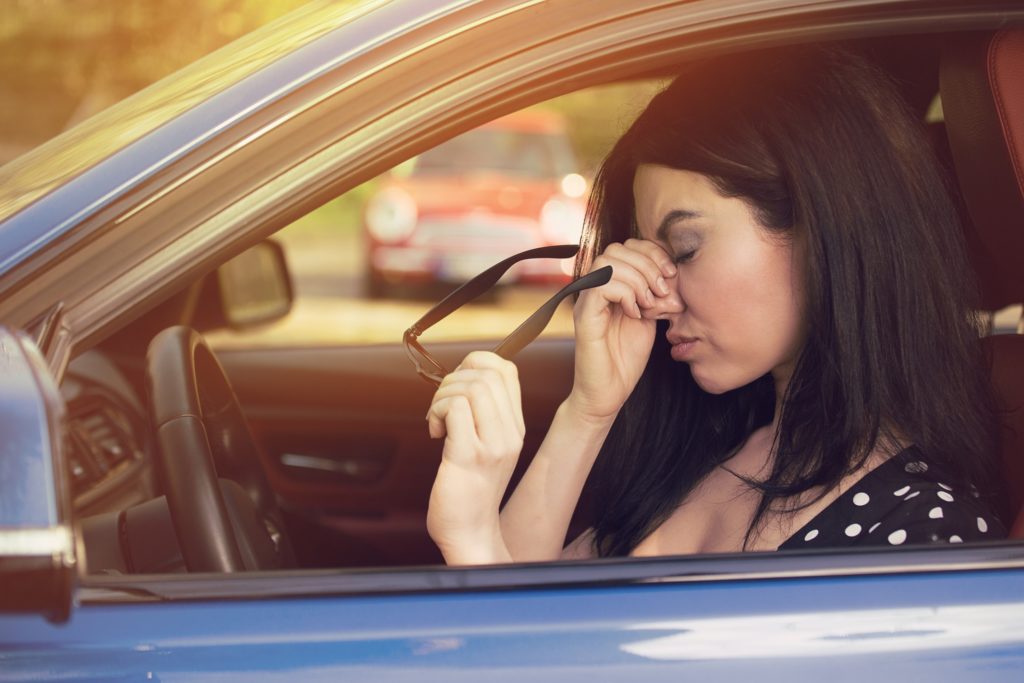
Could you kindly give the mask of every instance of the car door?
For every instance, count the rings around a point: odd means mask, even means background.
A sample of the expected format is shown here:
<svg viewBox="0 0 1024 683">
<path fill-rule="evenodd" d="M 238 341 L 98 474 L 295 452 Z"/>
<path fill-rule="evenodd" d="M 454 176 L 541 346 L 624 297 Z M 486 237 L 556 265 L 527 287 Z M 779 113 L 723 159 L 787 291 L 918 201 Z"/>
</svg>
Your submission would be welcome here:
<svg viewBox="0 0 1024 683">
<path fill-rule="evenodd" d="M 320 348 L 291 347 L 220 351 L 219 357 L 231 379 L 255 434 L 263 443 L 268 474 L 287 511 L 300 548 L 316 548 L 315 554 L 299 557 L 304 566 L 384 566 L 437 563 L 441 558 L 426 534 L 425 519 L 428 496 L 440 459 L 441 442 L 429 439 L 424 418 L 434 389 L 417 376 L 398 344 L 387 347 L 344 346 Z M 571 343 L 565 339 L 538 342 L 517 359 L 523 382 L 523 402 L 528 431 L 523 453 L 535 452 L 556 408 L 571 386 Z M 452 367 L 476 345 L 469 342 L 442 345 L 437 356 Z"/>
<path fill-rule="evenodd" d="M 63 472 L 61 436 L 66 418 L 50 369 L 27 338 L 0 330 L 0 346 L 6 353 L 0 372 L 5 433 L 20 437 L 5 443 L 2 477 L 6 504 L 0 507 L 0 680 L 171 680 L 204 681 L 244 678 L 263 680 L 522 680 L 677 680 L 684 678 L 730 681 L 766 673 L 781 680 L 829 679 L 856 681 L 881 673 L 895 679 L 1014 680 L 1024 663 L 1024 558 L 1018 543 L 989 543 L 957 547 L 905 548 L 838 553 L 818 551 L 552 563 L 485 567 L 253 572 L 249 574 L 134 575 L 116 573 L 74 575 L 78 550 L 65 519 L 71 503 Z"/>
<path fill-rule="evenodd" d="M 83 582 L 70 621 L 56 626 L 36 616 L 0 616 L 0 681 L 118 680 L 207 681 L 244 678 L 253 680 L 502 681 L 742 680 L 759 676 L 774 680 L 1016 680 L 1024 663 L 1024 577 L 1019 549 L 994 547 L 942 550 L 942 554 L 910 549 L 829 556 L 825 554 L 741 556 L 458 570 L 410 570 L 389 573 L 333 572 L 284 575 L 160 577 L 91 577 Z"/>
</svg>

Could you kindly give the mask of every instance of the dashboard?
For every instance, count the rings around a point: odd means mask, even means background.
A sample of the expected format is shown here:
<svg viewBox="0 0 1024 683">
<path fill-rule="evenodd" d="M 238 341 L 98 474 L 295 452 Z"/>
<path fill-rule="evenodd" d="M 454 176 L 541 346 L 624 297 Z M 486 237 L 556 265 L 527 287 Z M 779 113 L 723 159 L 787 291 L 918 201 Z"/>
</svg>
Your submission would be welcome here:
<svg viewBox="0 0 1024 683">
<path fill-rule="evenodd" d="M 68 409 L 68 440 L 67 475 L 76 518 L 124 509 L 152 498 L 158 494 L 152 455 L 153 445 L 145 405 L 117 366 L 100 351 L 91 351 L 73 359 L 60 387 Z"/>
</svg>

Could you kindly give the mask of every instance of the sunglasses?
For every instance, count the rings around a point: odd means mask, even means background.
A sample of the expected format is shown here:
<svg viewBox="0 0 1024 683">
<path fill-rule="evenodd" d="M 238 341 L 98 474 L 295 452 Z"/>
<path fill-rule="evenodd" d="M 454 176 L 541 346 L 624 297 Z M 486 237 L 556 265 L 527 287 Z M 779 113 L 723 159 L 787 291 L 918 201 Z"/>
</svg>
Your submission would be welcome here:
<svg viewBox="0 0 1024 683">
<path fill-rule="evenodd" d="M 449 371 L 425 350 L 417 339 L 421 334 L 459 308 L 489 291 L 513 265 L 525 260 L 539 258 L 565 259 L 575 256 L 580 248 L 576 245 L 557 245 L 528 250 L 504 259 L 458 287 L 414 323 L 403 335 L 403 343 L 407 354 L 419 375 L 437 387 Z M 561 301 L 572 294 L 608 283 L 612 274 L 612 266 L 605 266 L 571 282 L 549 299 L 494 348 L 493 352 L 505 359 L 509 359 L 535 339 L 549 323 Z"/>
</svg>

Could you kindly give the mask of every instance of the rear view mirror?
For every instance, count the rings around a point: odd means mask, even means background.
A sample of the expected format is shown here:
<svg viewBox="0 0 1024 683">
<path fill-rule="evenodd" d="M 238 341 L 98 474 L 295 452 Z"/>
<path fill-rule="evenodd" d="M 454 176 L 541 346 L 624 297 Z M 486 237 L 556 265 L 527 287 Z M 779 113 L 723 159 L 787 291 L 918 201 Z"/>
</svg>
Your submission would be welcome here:
<svg viewBox="0 0 1024 683">
<path fill-rule="evenodd" d="M 65 434 L 64 403 L 39 351 L 27 335 L 0 327 L 0 435 L 0 533 L 0 613 L 25 612 L 41 614 L 54 621 L 67 620 L 70 611 L 75 572 L 74 541 L 69 521 L 70 501 L 63 470 Z"/>
<path fill-rule="evenodd" d="M 291 284 L 283 250 L 277 243 L 268 240 L 257 244 L 221 266 L 216 272 L 220 293 L 220 299 L 225 320 L 230 327 L 239 328 L 263 323 L 278 319 L 290 311 L 293 298 Z"/>
</svg>

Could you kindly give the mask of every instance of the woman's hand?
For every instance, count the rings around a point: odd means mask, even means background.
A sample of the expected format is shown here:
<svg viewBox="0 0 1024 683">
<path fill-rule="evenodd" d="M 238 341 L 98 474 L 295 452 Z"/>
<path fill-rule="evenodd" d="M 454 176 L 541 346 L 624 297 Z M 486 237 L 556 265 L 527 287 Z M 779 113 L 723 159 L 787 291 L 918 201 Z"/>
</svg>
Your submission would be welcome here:
<svg viewBox="0 0 1024 683">
<path fill-rule="evenodd" d="M 593 270 L 610 264 L 613 268 L 612 280 L 606 285 L 584 291 L 574 307 L 575 341 L 575 367 L 574 386 L 567 402 L 579 416 L 596 421 L 612 421 L 635 386 L 646 365 L 654 339 L 657 318 L 669 313 L 682 312 L 683 305 L 675 286 L 676 267 L 668 253 L 653 241 L 630 239 L 623 243 L 613 243 L 594 261 Z"/>
<path fill-rule="evenodd" d="M 499 518 L 499 507 L 522 448 L 525 429 L 522 413 L 520 388 L 516 366 L 491 352 L 475 352 L 468 355 L 459 367 L 444 378 L 434 397 L 427 415 L 429 433 L 432 438 L 445 438 L 441 464 L 431 492 L 427 517 L 428 531 L 449 564 L 476 564 L 509 561 L 510 557 L 501 537 Z"/>
</svg>

